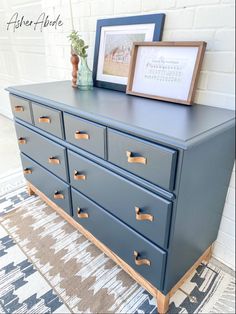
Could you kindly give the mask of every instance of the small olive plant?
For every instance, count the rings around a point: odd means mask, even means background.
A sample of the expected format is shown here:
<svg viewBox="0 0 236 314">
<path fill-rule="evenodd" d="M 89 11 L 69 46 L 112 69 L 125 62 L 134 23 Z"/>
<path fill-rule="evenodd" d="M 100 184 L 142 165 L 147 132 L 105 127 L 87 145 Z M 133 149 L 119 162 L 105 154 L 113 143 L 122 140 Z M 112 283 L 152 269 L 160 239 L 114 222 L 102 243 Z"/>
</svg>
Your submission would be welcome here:
<svg viewBox="0 0 236 314">
<path fill-rule="evenodd" d="M 69 36 L 68 36 L 71 42 L 71 44 L 72 48 L 75 53 L 76 54 L 80 57 L 85 58 L 87 57 L 87 50 L 89 46 L 85 44 L 85 42 L 80 36 L 77 31 L 75 31 L 73 30 Z"/>
</svg>

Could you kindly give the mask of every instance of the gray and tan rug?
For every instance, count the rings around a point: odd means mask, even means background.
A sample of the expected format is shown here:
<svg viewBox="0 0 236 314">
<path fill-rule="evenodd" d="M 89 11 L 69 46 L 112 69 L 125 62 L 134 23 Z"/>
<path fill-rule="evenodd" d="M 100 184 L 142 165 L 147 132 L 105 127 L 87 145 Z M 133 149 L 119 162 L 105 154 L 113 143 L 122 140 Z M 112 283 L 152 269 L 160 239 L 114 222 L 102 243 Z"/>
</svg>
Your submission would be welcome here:
<svg viewBox="0 0 236 314">
<path fill-rule="evenodd" d="M 7 194 L 0 196 L 0 313 L 153 313 L 157 313 L 155 299 L 132 279 L 119 267 L 55 212 L 36 196 L 28 197 L 22 177 L 18 174 L 12 182 L 12 189 L 10 188 L 12 179 L 4 178 L 4 182 L 0 180 L 0 191 L 4 189 L 3 184 L 7 184 Z M 171 300 L 169 313 L 235 313 L 234 297 L 235 293 L 235 278 L 212 263 L 206 265 L 200 265 L 193 276 L 177 292 Z M 16 187 L 15 181 L 19 182 L 20 188 Z"/>
</svg>

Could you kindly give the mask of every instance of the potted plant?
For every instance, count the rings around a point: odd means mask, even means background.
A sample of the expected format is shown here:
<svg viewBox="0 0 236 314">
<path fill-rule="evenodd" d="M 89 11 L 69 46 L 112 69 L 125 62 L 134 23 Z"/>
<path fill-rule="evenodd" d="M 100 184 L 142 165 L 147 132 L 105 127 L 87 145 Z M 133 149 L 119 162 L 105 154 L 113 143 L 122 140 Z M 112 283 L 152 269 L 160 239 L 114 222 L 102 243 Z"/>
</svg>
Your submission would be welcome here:
<svg viewBox="0 0 236 314">
<path fill-rule="evenodd" d="M 92 89 L 93 85 L 92 72 L 89 68 L 87 62 L 87 50 L 89 46 L 85 44 L 85 42 L 76 31 L 73 30 L 69 36 L 70 42 L 71 40 L 71 45 L 73 53 L 79 57 L 79 62 L 80 60 L 77 78 L 77 85 L 80 90 L 88 90 Z"/>
</svg>

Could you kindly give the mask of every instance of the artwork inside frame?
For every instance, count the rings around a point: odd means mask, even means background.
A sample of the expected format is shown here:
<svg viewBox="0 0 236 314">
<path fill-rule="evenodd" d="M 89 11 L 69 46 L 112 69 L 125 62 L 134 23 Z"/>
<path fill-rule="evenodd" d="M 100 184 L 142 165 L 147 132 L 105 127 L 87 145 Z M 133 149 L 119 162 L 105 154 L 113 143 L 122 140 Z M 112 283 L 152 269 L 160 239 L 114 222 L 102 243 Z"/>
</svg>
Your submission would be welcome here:
<svg viewBox="0 0 236 314">
<path fill-rule="evenodd" d="M 128 79 L 129 64 L 130 64 L 133 42 L 154 41 L 161 41 L 165 17 L 165 14 L 151 14 L 147 15 L 126 17 L 98 20 L 97 25 L 95 48 L 93 73 L 94 85 L 96 86 L 125 92 Z"/>
<path fill-rule="evenodd" d="M 202 41 L 195 42 L 152 42 L 134 43 L 132 53 L 132 57 L 129 70 L 129 78 L 126 93 L 138 96 L 188 105 L 191 105 L 193 102 L 201 67 L 206 47 L 206 43 Z"/>
</svg>

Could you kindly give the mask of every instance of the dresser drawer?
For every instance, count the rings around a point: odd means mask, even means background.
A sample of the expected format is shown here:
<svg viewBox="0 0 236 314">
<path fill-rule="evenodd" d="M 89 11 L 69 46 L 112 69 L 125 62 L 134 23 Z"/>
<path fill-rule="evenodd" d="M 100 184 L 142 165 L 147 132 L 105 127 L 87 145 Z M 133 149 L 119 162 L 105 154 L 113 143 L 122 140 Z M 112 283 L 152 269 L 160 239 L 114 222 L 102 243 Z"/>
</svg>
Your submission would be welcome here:
<svg viewBox="0 0 236 314">
<path fill-rule="evenodd" d="M 68 180 L 68 176 L 66 158 L 66 149 L 62 146 L 61 146 L 31 130 L 17 123 L 16 124 L 16 131 L 20 150 L 36 161 L 55 174 L 61 178 L 66 181 Z"/>
<path fill-rule="evenodd" d="M 68 151 L 70 178 L 71 185 L 130 226 L 153 242 L 165 248 L 168 246 L 168 240 L 172 203 L 140 187 L 92 162 L 87 160 L 79 155 L 72 152 Z"/>
<path fill-rule="evenodd" d="M 10 94 L 10 101 L 12 109 L 14 116 L 27 122 L 32 124 L 34 122 L 32 121 L 31 106 L 30 101 L 27 100 Z"/>
<path fill-rule="evenodd" d="M 112 163 L 137 175 L 142 178 L 166 189 L 172 191 L 174 187 L 175 173 L 177 157 L 177 151 L 163 147 L 159 145 L 150 143 L 146 141 L 140 140 L 134 137 L 130 136 L 108 129 L 108 160 Z"/>
<path fill-rule="evenodd" d="M 102 158 L 106 157 L 105 156 L 105 140 L 106 128 L 102 126 L 96 124 L 72 115 L 68 114 L 64 114 L 64 118 L 65 132 L 66 140 L 72 144 L 78 146 L 78 147 L 94 154 Z"/>
<path fill-rule="evenodd" d="M 131 229 L 100 207 L 72 188 L 73 218 L 77 221 L 95 236 L 99 240 L 133 268 L 156 287 L 160 289 L 162 288 L 163 279 L 166 260 L 166 253 L 151 243 Z M 139 255 L 136 257 L 134 253 L 136 251 Z"/>
<path fill-rule="evenodd" d="M 69 185 L 68 185 L 44 169 L 39 165 L 29 158 L 22 154 L 21 153 L 21 158 L 25 176 L 26 179 L 42 192 L 50 199 L 69 214 L 71 215 L 70 198 L 70 194 Z"/>
<path fill-rule="evenodd" d="M 32 103 L 32 108 L 35 125 L 39 128 L 60 138 L 64 138 L 63 132 L 62 113 L 58 110 L 50 108 L 47 107 L 40 104 L 34 103 Z"/>
</svg>

